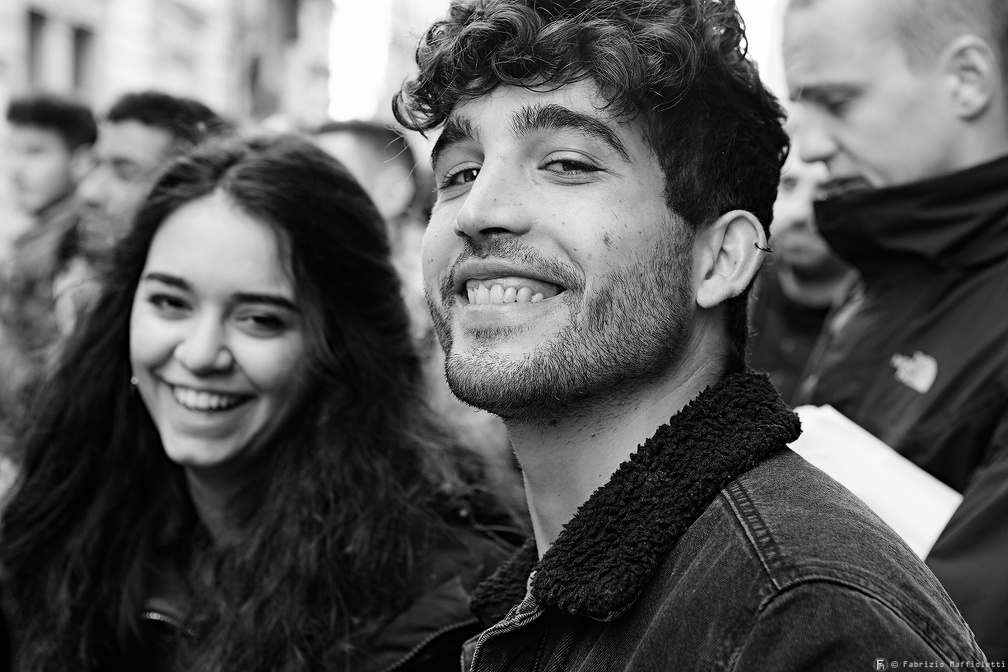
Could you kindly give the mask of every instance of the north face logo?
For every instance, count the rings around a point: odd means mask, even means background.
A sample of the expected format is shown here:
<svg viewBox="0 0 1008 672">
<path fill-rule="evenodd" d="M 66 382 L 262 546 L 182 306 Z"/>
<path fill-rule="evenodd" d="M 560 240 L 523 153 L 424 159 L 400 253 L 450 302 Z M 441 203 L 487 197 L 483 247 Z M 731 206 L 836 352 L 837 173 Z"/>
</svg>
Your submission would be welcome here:
<svg viewBox="0 0 1008 672">
<path fill-rule="evenodd" d="M 891 366 L 895 369 L 895 379 L 903 384 L 919 393 L 924 394 L 930 390 L 937 376 L 938 368 L 937 362 L 934 358 L 917 350 L 911 358 L 901 354 L 894 354 L 890 361 Z"/>
</svg>

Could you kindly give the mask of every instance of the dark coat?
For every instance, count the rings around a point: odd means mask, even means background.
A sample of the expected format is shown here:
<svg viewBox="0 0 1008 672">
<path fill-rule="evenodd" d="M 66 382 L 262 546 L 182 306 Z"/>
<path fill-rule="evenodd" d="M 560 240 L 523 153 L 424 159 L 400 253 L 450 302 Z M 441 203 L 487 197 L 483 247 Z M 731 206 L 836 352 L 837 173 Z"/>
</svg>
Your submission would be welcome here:
<svg viewBox="0 0 1008 672">
<path fill-rule="evenodd" d="M 416 572 L 414 579 L 418 595 L 403 612 L 396 616 L 368 641 L 364 649 L 353 657 L 347 672 L 437 672 L 456 669 L 460 657 L 463 643 L 482 629 L 469 607 L 471 591 L 496 568 L 513 547 L 498 539 L 492 539 L 469 529 L 456 529 L 460 543 L 438 548 Z M 175 644 L 183 626 L 187 596 L 176 594 L 149 600 L 141 617 L 150 655 L 145 670 L 170 670 Z M 182 582 L 174 582 L 174 591 L 184 590 Z"/>
<path fill-rule="evenodd" d="M 738 373 L 709 388 L 662 427 L 583 505 L 540 560 L 530 542 L 474 593 L 474 608 L 489 629 L 466 644 L 472 672 L 639 672 L 698 670 L 874 670 L 877 659 L 986 665 L 982 654 L 958 612 L 928 569 L 889 528 L 846 490 L 785 447 L 799 435 L 798 418 L 785 406 L 765 376 Z"/>
<path fill-rule="evenodd" d="M 864 284 L 837 311 L 809 365 L 797 402 L 832 406 L 935 477 L 966 496 L 926 559 L 973 629 L 991 661 L 1008 659 L 1008 188 L 1008 157 L 963 171 L 910 185 L 850 194 L 816 204 L 816 219 L 821 232 L 838 254 L 859 270 Z"/>
</svg>

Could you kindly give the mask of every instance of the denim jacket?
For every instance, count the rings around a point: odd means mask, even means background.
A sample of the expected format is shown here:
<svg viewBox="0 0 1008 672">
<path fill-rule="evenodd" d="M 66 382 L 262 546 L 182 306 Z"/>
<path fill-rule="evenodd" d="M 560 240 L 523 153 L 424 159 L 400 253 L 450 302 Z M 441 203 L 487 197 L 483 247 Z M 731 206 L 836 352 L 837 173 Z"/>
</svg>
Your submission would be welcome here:
<svg viewBox="0 0 1008 672">
<path fill-rule="evenodd" d="M 959 613 L 930 571 L 889 528 L 844 488 L 785 448 L 800 432 L 797 419 L 780 400 L 765 375 L 735 374 L 709 388 L 669 421 L 582 506 L 541 559 L 530 541 L 475 591 L 474 609 L 488 629 L 465 645 L 462 667 L 473 672 L 717 670 L 871 670 L 933 665 L 987 667 L 984 657 Z"/>
</svg>

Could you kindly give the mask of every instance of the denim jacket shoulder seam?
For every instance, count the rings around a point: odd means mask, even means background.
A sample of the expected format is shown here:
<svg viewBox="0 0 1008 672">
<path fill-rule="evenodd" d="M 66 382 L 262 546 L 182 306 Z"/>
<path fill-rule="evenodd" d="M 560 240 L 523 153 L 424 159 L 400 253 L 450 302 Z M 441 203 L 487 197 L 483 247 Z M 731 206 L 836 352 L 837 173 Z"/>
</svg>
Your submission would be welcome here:
<svg viewBox="0 0 1008 672">
<path fill-rule="evenodd" d="M 897 609 L 887 601 L 867 591 L 862 587 L 855 584 L 849 584 L 834 578 L 817 577 L 798 580 L 791 583 L 764 598 L 754 612 L 754 616 L 749 625 L 749 631 L 744 639 L 740 639 L 729 659 L 727 669 L 733 672 L 738 669 L 738 665 L 742 650 L 751 639 L 755 630 L 764 614 L 775 600 L 781 599 L 789 592 L 803 586 L 814 583 L 830 585 L 841 590 L 848 591 L 860 594 L 863 598 L 879 604 L 920 638 L 931 650 L 937 656 L 944 659 L 949 655 L 937 649 L 932 637 L 940 637 L 941 633 L 928 631 L 927 636 L 909 620 L 903 612 Z M 951 644 L 946 642 L 942 644 Z"/>
<path fill-rule="evenodd" d="M 782 586 L 771 566 L 770 555 L 779 555 L 779 550 L 762 518 L 740 482 L 736 480 L 727 485 L 721 492 L 732 511 L 734 516 L 746 535 L 769 580 L 777 591 L 782 590 Z"/>
</svg>

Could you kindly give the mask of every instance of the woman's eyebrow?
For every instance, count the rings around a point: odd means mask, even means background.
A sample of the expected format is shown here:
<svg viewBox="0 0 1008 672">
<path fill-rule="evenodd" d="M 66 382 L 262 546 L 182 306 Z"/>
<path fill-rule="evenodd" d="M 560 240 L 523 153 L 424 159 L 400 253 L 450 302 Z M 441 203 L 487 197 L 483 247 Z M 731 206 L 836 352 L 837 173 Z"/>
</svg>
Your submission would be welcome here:
<svg viewBox="0 0 1008 672">
<path fill-rule="evenodd" d="M 235 301 L 241 303 L 254 303 L 271 305 L 280 308 L 297 313 L 301 312 L 298 306 L 290 299 L 284 296 L 276 294 L 256 293 L 251 293 L 241 292 L 234 295 Z"/>
<path fill-rule="evenodd" d="M 167 273 L 155 271 L 151 271 L 144 274 L 140 281 L 155 281 L 182 290 L 189 291 L 191 288 L 188 282 L 181 278 Z"/>
</svg>

